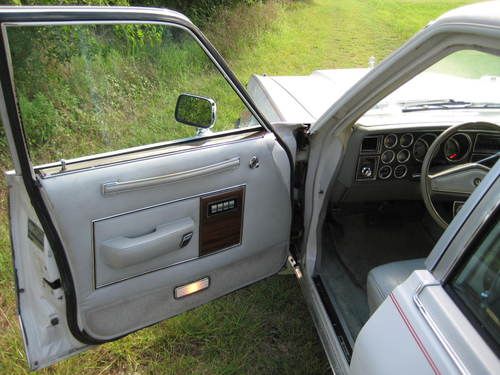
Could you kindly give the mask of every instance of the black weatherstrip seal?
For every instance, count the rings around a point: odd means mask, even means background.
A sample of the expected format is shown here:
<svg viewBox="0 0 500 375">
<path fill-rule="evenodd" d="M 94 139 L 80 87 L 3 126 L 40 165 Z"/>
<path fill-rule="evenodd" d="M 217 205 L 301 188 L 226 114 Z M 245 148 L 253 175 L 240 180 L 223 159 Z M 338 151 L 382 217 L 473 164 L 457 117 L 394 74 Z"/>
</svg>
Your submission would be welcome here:
<svg viewBox="0 0 500 375">
<path fill-rule="evenodd" d="M 54 255 L 61 279 L 61 283 L 65 297 L 67 321 L 71 334 L 79 341 L 85 344 L 94 345 L 100 344 L 121 338 L 121 336 L 108 340 L 96 339 L 80 328 L 78 324 L 77 305 L 75 287 L 68 260 L 61 240 L 42 197 L 37 181 L 33 178 L 24 134 L 18 110 L 17 102 L 8 62 L 7 37 L 3 31 L 6 23 L 41 22 L 146 22 L 168 23 L 186 28 L 194 34 L 221 68 L 223 72 L 237 89 L 237 94 L 245 99 L 266 129 L 274 134 L 278 143 L 285 151 L 289 160 L 290 168 L 290 199 L 293 203 L 294 164 L 292 154 L 286 144 L 256 107 L 254 102 L 230 69 L 222 57 L 196 26 L 180 17 L 176 17 L 161 10 L 149 8 L 73 7 L 6 7 L 0 10 L 0 27 L 2 31 L 0 45 L 0 80 L 14 144 L 20 164 L 23 181 L 32 206 L 38 217 Z"/>
<path fill-rule="evenodd" d="M 351 359 L 352 353 L 352 348 L 347 338 L 347 336 L 344 330 L 329 296 L 322 281 L 320 276 L 316 274 L 313 278 L 313 280 L 321 300 L 322 301 L 333 327 L 343 351 L 347 361 L 349 364 Z"/>
</svg>

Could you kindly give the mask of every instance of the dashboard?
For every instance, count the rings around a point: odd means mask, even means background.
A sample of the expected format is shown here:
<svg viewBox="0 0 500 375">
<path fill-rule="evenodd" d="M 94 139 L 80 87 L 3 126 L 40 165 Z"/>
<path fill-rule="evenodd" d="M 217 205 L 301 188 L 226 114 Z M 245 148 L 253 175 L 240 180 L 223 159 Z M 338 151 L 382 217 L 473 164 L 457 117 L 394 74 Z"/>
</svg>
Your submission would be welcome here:
<svg viewBox="0 0 500 375">
<path fill-rule="evenodd" d="M 354 130 L 350 137 L 342 166 L 337 179 L 340 183 L 333 193 L 332 200 L 339 202 L 356 202 L 383 200 L 414 199 L 421 199 L 419 185 L 422 162 L 431 144 L 448 126 L 420 126 L 355 126 Z M 431 168 L 448 167 L 454 164 L 459 164 L 481 160 L 493 155 L 500 151 L 500 132 L 494 132 L 471 130 L 466 130 L 452 136 L 444 142 L 431 164 Z"/>
</svg>

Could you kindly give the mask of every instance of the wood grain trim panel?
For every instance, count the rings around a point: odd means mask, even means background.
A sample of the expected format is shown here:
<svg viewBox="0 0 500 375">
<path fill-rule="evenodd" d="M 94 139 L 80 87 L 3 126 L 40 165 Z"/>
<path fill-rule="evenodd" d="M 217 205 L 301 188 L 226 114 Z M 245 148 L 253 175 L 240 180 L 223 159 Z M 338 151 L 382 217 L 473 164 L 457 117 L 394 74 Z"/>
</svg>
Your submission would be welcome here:
<svg viewBox="0 0 500 375">
<path fill-rule="evenodd" d="M 200 217 L 199 256 L 203 256 L 220 250 L 240 244 L 242 240 L 244 209 L 245 187 L 244 186 L 214 194 L 207 195 L 200 198 Z M 214 214 L 209 214 L 209 208 L 211 204 L 229 201 L 234 200 L 236 204 L 234 208 L 227 211 Z"/>
</svg>

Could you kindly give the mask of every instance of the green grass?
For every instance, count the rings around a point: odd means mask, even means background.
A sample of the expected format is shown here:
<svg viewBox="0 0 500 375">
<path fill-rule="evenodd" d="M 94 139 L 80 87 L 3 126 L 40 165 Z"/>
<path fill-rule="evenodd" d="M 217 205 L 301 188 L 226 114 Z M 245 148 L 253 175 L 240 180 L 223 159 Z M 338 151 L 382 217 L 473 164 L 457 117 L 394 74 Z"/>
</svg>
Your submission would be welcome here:
<svg viewBox="0 0 500 375">
<path fill-rule="evenodd" d="M 327 363 L 298 287 L 291 276 L 275 276 L 248 288 L 235 292 L 212 303 L 129 336 L 117 342 L 107 344 L 43 371 L 52 374 L 132 374 L 155 373 L 178 374 L 271 374 L 275 373 L 308 374 L 325 373 Z M 286 4 L 257 5 L 252 9 L 240 8 L 220 14 L 206 30 L 220 50 L 224 52 L 231 66 L 245 83 L 252 73 L 283 74 L 307 74 L 316 69 L 367 66 L 368 58 L 373 55 L 380 61 L 431 20 L 447 10 L 467 1 L 391 0 L 387 1 L 365 0 L 316 0 Z M 23 374 L 27 372 L 21 338 L 16 319 L 8 234 L 6 188 L 3 181 L 0 197 L 0 373 Z M 0 165 L 5 169 L 11 167 L 4 148 L 0 148 Z M 50 104 L 33 94 L 29 101 L 38 100 L 40 105 L 48 106 L 45 115 L 51 117 Z M 58 150 L 49 149 L 47 158 L 59 157 Z M 69 97 L 62 92 L 56 94 L 61 101 L 68 101 Z M 85 152 L 90 146 L 84 142 L 78 152 Z M 35 108 L 31 109 L 34 116 L 42 116 Z M 139 134 L 134 136 L 149 138 L 151 134 Z"/>
<path fill-rule="evenodd" d="M 245 47 L 238 56 L 232 57 L 230 63 L 242 81 L 246 82 L 252 73 L 275 75 L 300 74 L 308 74 L 317 69 L 361 67 L 367 67 L 370 56 L 375 56 L 378 62 L 382 60 L 428 23 L 446 11 L 472 1 L 396 0 L 315 0 L 304 4 L 296 3 L 287 11 L 283 11 L 272 30 L 264 34 L 258 44 Z"/>
</svg>

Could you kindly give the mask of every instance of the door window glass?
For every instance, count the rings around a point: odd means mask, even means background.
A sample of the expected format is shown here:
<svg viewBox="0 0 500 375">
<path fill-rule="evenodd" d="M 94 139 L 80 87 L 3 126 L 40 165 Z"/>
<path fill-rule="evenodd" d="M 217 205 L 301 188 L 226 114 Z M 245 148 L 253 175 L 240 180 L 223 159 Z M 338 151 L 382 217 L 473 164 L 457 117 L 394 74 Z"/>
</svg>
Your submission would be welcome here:
<svg viewBox="0 0 500 375">
<path fill-rule="evenodd" d="M 498 347 L 500 335 L 500 225 L 496 219 L 494 224 L 466 260 L 458 269 L 450 281 L 449 286 L 459 303 L 465 310 L 464 312 L 472 317 L 473 323 L 476 322 L 479 327 L 481 332 L 487 335 L 489 340 L 494 342 L 494 346 Z"/>
<path fill-rule="evenodd" d="M 239 126 L 239 117 L 246 109 L 242 101 L 191 34 L 184 29 L 170 25 L 126 24 L 102 25 L 10 26 L 7 30 L 16 90 L 22 122 L 33 164 L 39 164 L 167 141 L 177 140 L 208 133 L 193 126 L 197 115 L 202 119 L 203 127 L 210 126 L 211 113 L 201 113 L 188 116 L 190 125 L 176 121 L 176 105 L 180 94 L 189 94 L 208 99 L 204 102 L 189 102 L 192 108 L 215 111 L 215 124 L 210 131 L 215 132 L 233 129 Z"/>
</svg>

